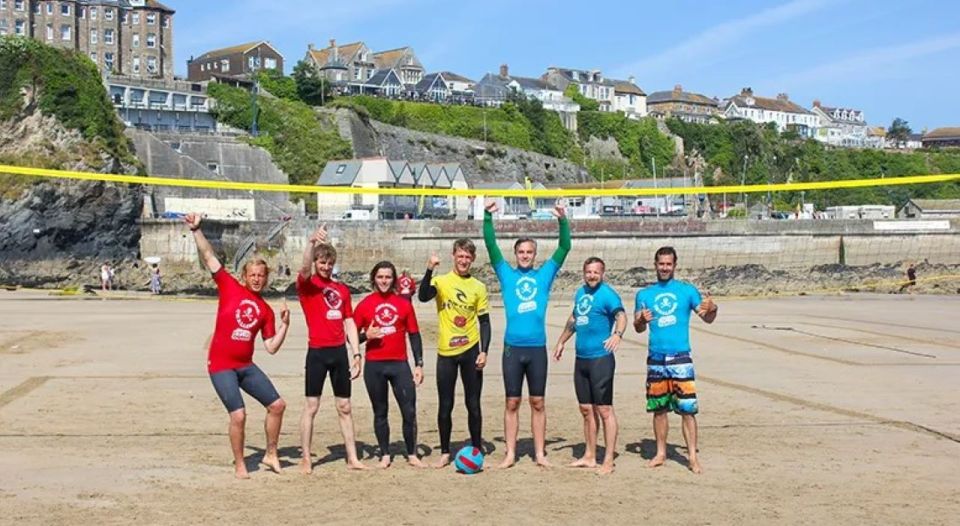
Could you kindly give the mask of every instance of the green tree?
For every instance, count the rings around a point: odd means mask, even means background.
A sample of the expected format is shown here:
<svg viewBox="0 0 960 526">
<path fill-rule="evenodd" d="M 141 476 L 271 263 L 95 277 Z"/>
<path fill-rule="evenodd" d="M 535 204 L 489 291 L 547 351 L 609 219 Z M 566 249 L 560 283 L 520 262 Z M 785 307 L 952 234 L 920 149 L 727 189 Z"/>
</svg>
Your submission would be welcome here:
<svg viewBox="0 0 960 526">
<path fill-rule="evenodd" d="M 894 140 L 898 147 L 902 147 L 907 141 L 912 132 L 907 120 L 897 117 L 893 121 L 887 131 L 887 136 Z"/>
<path fill-rule="evenodd" d="M 332 100 L 332 93 L 328 82 L 323 78 L 319 76 L 313 66 L 304 60 L 300 60 L 294 68 L 293 75 L 299 99 L 309 105 L 318 106 L 328 103 Z"/>
<path fill-rule="evenodd" d="M 599 102 L 595 100 L 587 98 L 587 97 L 580 93 L 578 84 L 574 83 L 570 83 L 564 91 L 564 95 L 580 105 L 581 111 L 599 111 Z"/>
<path fill-rule="evenodd" d="M 286 77 L 279 71 L 275 69 L 259 70 L 257 76 L 262 88 L 277 97 L 289 100 L 300 100 L 296 82 L 292 77 Z"/>
</svg>

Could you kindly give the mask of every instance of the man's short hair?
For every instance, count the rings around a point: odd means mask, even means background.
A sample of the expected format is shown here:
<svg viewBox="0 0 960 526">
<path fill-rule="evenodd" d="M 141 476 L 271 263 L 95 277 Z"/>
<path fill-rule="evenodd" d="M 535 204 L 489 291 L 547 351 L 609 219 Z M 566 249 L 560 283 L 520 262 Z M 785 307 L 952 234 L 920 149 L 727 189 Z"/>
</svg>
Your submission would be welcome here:
<svg viewBox="0 0 960 526">
<path fill-rule="evenodd" d="M 522 237 L 517 239 L 514 245 L 514 252 L 516 252 L 522 244 L 527 243 L 532 243 L 534 248 L 534 252 L 536 252 L 538 247 L 537 246 L 537 242 L 533 238 L 527 237 Z"/>
<path fill-rule="evenodd" d="M 331 245 L 326 243 L 322 243 L 315 246 L 313 255 L 315 261 L 322 259 L 336 261 L 337 259 L 337 253 L 336 249 Z"/>
<path fill-rule="evenodd" d="M 472 256 L 476 257 L 476 246 L 472 240 L 468 238 L 460 238 L 455 241 L 453 245 L 453 250 L 454 254 L 457 250 L 463 250 L 469 252 Z"/>
<path fill-rule="evenodd" d="M 583 265 L 583 269 L 585 270 L 587 266 L 596 263 L 600 263 L 603 269 L 605 270 L 605 263 L 601 258 L 597 257 L 590 257 L 585 260 L 585 261 Z"/>
<path fill-rule="evenodd" d="M 665 246 L 658 249 L 655 254 L 654 262 L 657 263 L 661 255 L 673 255 L 673 263 L 676 264 L 678 258 L 676 250 L 671 246 Z"/>
<path fill-rule="evenodd" d="M 260 266 L 264 266 L 266 276 L 269 277 L 270 272 L 270 268 L 268 263 L 263 257 L 259 256 L 255 256 L 245 262 L 242 268 L 242 273 L 245 277 L 251 267 Z"/>
</svg>

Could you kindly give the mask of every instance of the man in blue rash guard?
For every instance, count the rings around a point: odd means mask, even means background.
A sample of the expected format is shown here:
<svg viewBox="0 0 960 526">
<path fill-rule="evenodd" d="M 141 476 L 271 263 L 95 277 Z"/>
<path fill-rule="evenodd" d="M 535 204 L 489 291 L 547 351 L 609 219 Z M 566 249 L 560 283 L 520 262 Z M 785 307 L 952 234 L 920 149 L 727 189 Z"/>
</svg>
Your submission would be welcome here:
<svg viewBox="0 0 960 526">
<path fill-rule="evenodd" d="M 546 346 L 545 316 L 551 286 L 571 247 L 570 229 L 564 206 L 559 201 L 552 212 L 559 221 L 559 245 L 551 258 L 538 268 L 534 266 L 538 245 L 532 238 L 522 237 L 515 242 L 514 249 L 517 264 L 515 268 L 506 262 L 497 244 L 493 224 L 493 215 L 498 209 L 495 199 L 486 202 L 483 227 L 484 239 L 491 263 L 500 283 L 506 321 L 502 367 L 506 397 L 504 419 L 506 454 L 498 468 L 510 468 L 516 462 L 516 445 L 519 427 L 519 407 L 521 402 L 524 377 L 528 386 L 536 464 L 549 468 L 545 450 L 546 418 L 544 400 L 548 359 Z"/>
</svg>

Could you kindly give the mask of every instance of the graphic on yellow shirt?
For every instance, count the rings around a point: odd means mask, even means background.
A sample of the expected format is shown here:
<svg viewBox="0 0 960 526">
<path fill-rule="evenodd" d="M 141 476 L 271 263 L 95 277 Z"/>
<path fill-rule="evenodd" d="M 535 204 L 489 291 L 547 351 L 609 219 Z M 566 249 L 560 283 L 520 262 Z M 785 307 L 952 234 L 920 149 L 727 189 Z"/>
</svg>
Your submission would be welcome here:
<svg viewBox="0 0 960 526">
<path fill-rule="evenodd" d="M 486 286 L 474 277 L 464 278 L 453 272 L 432 279 L 431 283 L 437 290 L 436 300 L 438 313 L 438 354 L 442 356 L 454 356 L 460 354 L 479 342 L 480 338 L 478 316 L 488 313 L 489 309 Z"/>
</svg>

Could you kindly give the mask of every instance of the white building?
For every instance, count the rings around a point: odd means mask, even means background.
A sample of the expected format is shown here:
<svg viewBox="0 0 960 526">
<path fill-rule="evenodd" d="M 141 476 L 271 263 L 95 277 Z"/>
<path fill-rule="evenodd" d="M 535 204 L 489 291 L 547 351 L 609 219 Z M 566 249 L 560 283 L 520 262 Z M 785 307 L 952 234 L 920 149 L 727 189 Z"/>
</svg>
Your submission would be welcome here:
<svg viewBox="0 0 960 526">
<path fill-rule="evenodd" d="M 565 128 L 575 132 L 577 128 L 577 114 L 580 110 L 580 105 L 564 95 L 562 90 L 540 79 L 524 77 L 511 76 L 507 65 L 501 65 L 499 74 L 487 73 L 474 87 L 474 97 L 476 102 L 487 105 L 498 106 L 507 100 L 511 93 L 519 93 L 540 101 L 544 109 L 557 112 Z"/>
<path fill-rule="evenodd" d="M 741 93 L 727 99 L 723 112 L 724 117 L 728 119 L 746 119 L 760 124 L 769 123 L 775 123 L 779 132 L 794 130 L 802 137 L 814 137 L 820 120 L 817 115 L 790 101 L 787 94 L 783 93 L 779 94 L 774 99 L 755 96 L 751 88 L 744 88 Z"/>
<path fill-rule="evenodd" d="M 611 112 L 620 112 L 628 117 L 636 119 L 647 115 L 646 94 L 635 84 L 635 80 L 632 76 L 627 80 L 621 80 L 605 78 L 600 70 L 579 70 L 552 66 L 548 68 L 546 73 L 541 77 L 542 80 L 564 92 L 570 84 L 575 84 L 581 95 L 598 102 L 600 111 Z"/>
<path fill-rule="evenodd" d="M 856 205 L 852 206 L 841 206 L 827 207 L 824 211 L 824 219 L 891 219 L 895 217 L 895 207 L 891 205 Z"/>
<path fill-rule="evenodd" d="M 811 111 L 818 117 L 819 121 L 814 138 L 819 141 L 835 146 L 848 147 L 867 147 L 869 143 L 868 138 L 868 127 L 862 111 L 853 109 L 822 106 L 819 100 L 814 100 Z"/>
</svg>

